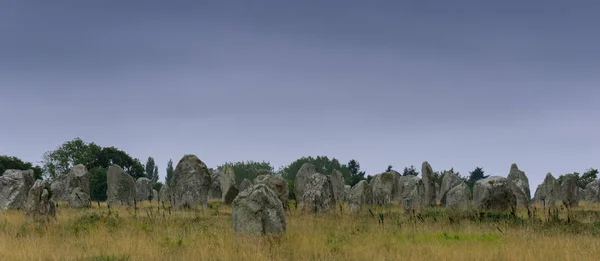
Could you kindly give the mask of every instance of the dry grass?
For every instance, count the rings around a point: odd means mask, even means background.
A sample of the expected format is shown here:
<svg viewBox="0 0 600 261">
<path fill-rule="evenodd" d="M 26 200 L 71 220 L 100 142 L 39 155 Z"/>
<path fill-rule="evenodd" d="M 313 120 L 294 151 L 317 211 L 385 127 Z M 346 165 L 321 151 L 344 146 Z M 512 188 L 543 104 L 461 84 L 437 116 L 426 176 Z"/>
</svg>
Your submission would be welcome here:
<svg viewBox="0 0 600 261">
<path fill-rule="evenodd" d="M 25 224 L 23 211 L 0 212 L 0 260 L 597 260 L 600 255 L 600 208 L 596 206 L 584 206 L 572 211 L 569 219 L 566 209 L 558 212 L 559 217 L 549 218 L 548 213 L 538 210 L 535 218 L 528 218 L 526 210 L 520 210 L 516 218 L 505 215 L 492 215 L 481 220 L 472 216 L 449 218 L 443 209 L 424 210 L 420 215 L 401 215 L 399 207 L 374 210 L 376 217 L 368 213 L 356 218 L 337 212 L 326 215 L 314 215 L 292 210 L 287 216 L 287 233 L 279 238 L 235 238 L 231 226 L 230 209 L 212 201 L 211 208 L 197 211 L 166 211 L 155 205 L 145 204 L 135 213 L 124 208 L 110 210 L 104 205 L 82 210 L 59 207 L 57 221 L 42 227 L 31 224 Z M 377 216 L 383 214 L 383 225 Z"/>
</svg>

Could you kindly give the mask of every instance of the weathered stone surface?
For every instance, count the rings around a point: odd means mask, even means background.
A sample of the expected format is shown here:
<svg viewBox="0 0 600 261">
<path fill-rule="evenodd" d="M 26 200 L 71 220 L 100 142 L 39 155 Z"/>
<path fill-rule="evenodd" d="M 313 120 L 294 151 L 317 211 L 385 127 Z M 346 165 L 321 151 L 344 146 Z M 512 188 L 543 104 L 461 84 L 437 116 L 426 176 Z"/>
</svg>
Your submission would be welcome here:
<svg viewBox="0 0 600 261">
<path fill-rule="evenodd" d="M 427 207 L 436 205 L 436 197 L 435 182 L 432 168 L 429 163 L 426 160 L 422 165 L 422 169 L 421 173 L 422 177 L 422 182 L 424 186 L 424 193 L 423 204 Z"/>
<path fill-rule="evenodd" d="M 155 189 L 152 190 L 152 195 L 151 200 L 153 201 L 157 201 L 159 200 L 158 191 Z"/>
<path fill-rule="evenodd" d="M 17 209 L 23 209 L 27 200 L 28 194 L 35 181 L 34 178 L 34 174 L 33 170 L 28 170 L 26 171 L 9 169 L 5 171 L 3 175 L 0 178 L 0 210 Z"/>
<path fill-rule="evenodd" d="M 344 188 L 344 201 L 348 201 L 350 196 L 350 192 L 352 187 L 349 185 L 345 185 Z"/>
<path fill-rule="evenodd" d="M 222 191 L 222 197 L 223 201 L 227 204 L 231 204 L 238 194 L 239 190 L 236 184 L 235 177 L 236 179 L 235 173 L 233 167 L 229 165 L 224 165 L 221 170 L 220 180 L 220 184 Z"/>
<path fill-rule="evenodd" d="M 68 184 L 67 188 L 68 198 L 69 207 L 76 208 L 88 207 L 91 205 L 90 184 L 90 174 L 85 166 L 80 164 L 73 167 L 70 171 L 68 175 Z"/>
<path fill-rule="evenodd" d="M 369 184 L 366 180 L 362 180 L 353 187 L 350 190 L 348 199 L 349 205 L 350 214 L 358 213 L 362 210 L 363 206 L 367 205 L 372 203 L 372 192 L 371 188 Z"/>
<path fill-rule="evenodd" d="M 441 206 L 445 206 L 446 204 L 447 193 L 456 186 L 460 185 L 463 182 L 457 174 L 448 172 L 443 177 L 438 196 L 438 200 L 439 200 Z"/>
<path fill-rule="evenodd" d="M 551 173 L 547 173 L 547 174 L 542 184 L 539 185 L 535 193 L 535 200 L 542 203 L 542 205 L 547 206 L 555 206 L 557 200 L 561 199 L 561 189 L 560 185 L 557 180 L 553 177 Z"/>
<path fill-rule="evenodd" d="M 586 185 L 586 187 L 584 191 L 584 200 L 588 202 L 600 203 L 600 179 L 598 179 Z"/>
<path fill-rule="evenodd" d="M 474 187 L 473 194 L 474 203 L 475 207 L 487 210 L 498 210 L 503 211 L 516 209 L 516 197 L 511 190 L 506 178 L 497 176 L 493 176 L 477 181 Z"/>
<path fill-rule="evenodd" d="M 416 176 L 403 176 L 398 178 L 396 187 L 399 201 L 403 206 L 405 213 L 418 208 L 423 203 L 424 193 L 424 186 L 421 180 Z"/>
<path fill-rule="evenodd" d="M 471 193 L 469 187 L 463 181 L 459 185 L 455 186 L 447 193 L 446 197 L 446 201 L 445 205 L 447 209 L 454 211 L 460 211 L 462 212 L 470 210 L 471 202 Z"/>
<path fill-rule="evenodd" d="M 253 186 L 254 184 L 249 179 L 245 178 L 244 181 L 243 179 L 239 186 L 239 190 L 242 191 Z"/>
<path fill-rule="evenodd" d="M 579 201 L 579 197 L 578 192 L 579 192 L 577 182 L 578 182 L 578 178 L 576 175 L 572 174 L 569 174 L 565 175 L 561 185 L 561 191 L 562 199 L 563 203 L 571 207 L 576 206 L 577 206 Z"/>
<path fill-rule="evenodd" d="M 52 182 L 50 186 L 52 193 L 52 199 L 55 201 L 68 201 L 68 177 L 69 175 L 65 173 L 65 174 L 58 175 Z"/>
<path fill-rule="evenodd" d="M 135 192 L 136 196 L 135 197 L 137 202 L 148 201 L 150 201 L 152 196 L 152 181 L 147 178 L 143 177 L 136 179 L 135 188 Z"/>
<path fill-rule="evenodd" d="M 282 203 L 284 210 L 289 209 L 288 201 L 289 195 L 289 189 L 288 184 L 285 179 L 278 175 L 273 175 L 269 174 L 267 175 L 260 175 L 254 179 L 254 184 L 264 184 L 276 194 L 278 198 Z"/>
<path fill-rule="evenodd" d="M 209 199 L 222 199 L 223 195 L 221 188 L 220 179 L 221 174 L 219 170 L 213 170 L 215 171 L 211 171 L 211 185 L 209 189 Z"/>
<path fill-rule="evenodd" d="M 333 187 L 330 179 L 326 176 L 319 173 L 315 173 L 307 179 L 301 206 L 313 212 L 328 212 L 334 207 L 336 203 L 333 192 Z"/>
<path fill-rule="evenodd" d="M 211 183 L 211 179 L 209 171 L 204 162 L 194 155 L 188 154 L 183 157 L 178 163 L 173 173 L 173 176 L 169 188 L 173 203 L 175 207 L 179 207 L 192 208 L 199 204 L 203 207 L 207 207 L 208 194 Z"/>
<path fill-rule="evenodd" d="M 515 195 L 517 199 L 517 207 L 524 207 L 529 205 L 531 199 L 531 195 L 528 178 L 525 173 L 518 168 L 517 164 L 512 163 L 509 173 L 507 177 L 507 180 L 512 191 Z"/>
<path fill-rule="evenodd" d="M 160 189 L 158 197 L 159 201 L 169 203 L 171 203 L 171 197 L 169 193 L 169 187 L 167 184 L 163 184 L 165 185 L 162 185 L 161 189 Z"/>
<path fill-rule="evenodd" d="M 125 172 L 120 166 L 116 165 L 112 165 L 108 168 L 107 175 L 107 201 L 109 205 L 131 205 L 134 203 L 135 195 L 135 182 L 132 176 Z"/>
<path fill-rule="evenodd" d="M 375 175 L 371 181 L 371 187 L 373 195 L 373 203 L 379 205 L 386 205 L 391 204 L 394 197 L 396 182 L 396 178 L 394 174 L 390 172 L 387 172 Z"/>
<path fill-rule="evenodd" d="M 303 197 L 305 190 L 306 183 L 309 177 L 314 174 L 317 173 L 315 168 L 313 164 L 308 163 L 304 163 L 296 175 L 294 182 L 294 192 L 297 203 L 297 204 L 301 204 L 303 199 Z"/>
<path fill-rule="evenodd" d="M 331 184 L 332 184 L 335 201 L 338 203 L 340 203 L 344 201 L 345 187 L 345 181 L 343 176 L 341 172 L 337 170 L 333 170 L 329 178 L 331 180 Z"/>
<path fill-rule="evenodd" d="M 232 223 L 234 232 L 255 235 L 279 234 L 286 232 L 286 218 L 282 203 L 274 192 L 265 184 L 258 184 L 240 192 L 232 204 Z"/>
<path fill-rule="evenodd" d="M 28 197 L 25 206 L 25 215 L 28 219 L 36 221 L 45 221 L 49 217 L 53 217 L 52 214 L 56 214 L 54 209 L 54 213 L 52 213 L 52 206 L 48 206 L 54 202 L 50 200 L 50 193 L 46 187 L 49 187 L 45 181 L 41 180 L 36 180 L 34 184 L 28 193 Z"/>
</svg>

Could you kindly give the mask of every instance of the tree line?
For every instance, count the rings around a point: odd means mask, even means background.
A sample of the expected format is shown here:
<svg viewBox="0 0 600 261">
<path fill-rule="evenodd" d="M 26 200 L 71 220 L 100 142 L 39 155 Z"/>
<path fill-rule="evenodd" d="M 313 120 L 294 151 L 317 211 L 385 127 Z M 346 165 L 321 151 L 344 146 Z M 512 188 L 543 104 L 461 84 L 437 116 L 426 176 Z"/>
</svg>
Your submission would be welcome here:
<svg viewBox="0 0 600 261">
<path fill-rule="evenodd" d="M 154 187 L 158 192 L 163 184 L 168 184 L 172 178 L 174 169 L 172 159 L 168 160 L 165 170 L 165 178 L 164 183 L 159 180 L 159 167 L 153 157 L 148 157 L 144 165 L 139 159 L 131 157 L 127 152 L 114 147 L 102 147 L 92 142 L 86 142 L 79 138 L 75 138 L 62 144 L 54 150 L 49 151 L 43 154 L 41 167 L 12 156 L 0 155 L 0 176 L 7 169 L 33 170 L 36 179 L 47 179 L 51 181 L 61 175 L 66 175 L 73 166 L 83 164 L 88 170 L 91 176 L 90 183 L 91 199 L 95 201 L 105 201 L 107 196 L 106 192 L 107 188 L 106 177 L 108 167 L 113 164 L 120 166 L 135 179 L 145 177 L 151 180 Z M 337 170 L 341 172 L 347 185 L 353 186 L 362 180 L 370 181 L 373 176 L 367 176 L 365 172 L 361 170 L 360 163 L 353 158 L 346 163 L 341 163 L 337 158 L 324 156 L 310 156 L 299 158 L 288 165 L 280 167 L 277 171 L 268 161 L 257 162 L 253 161 L 227 162 L 217 166 L 217 170 L 226 165 L 232 166 L 236 176 L 236 183 L 240 183 L 245 179 L 254 180 L 257 176 L 266 174 L 281 175 L 288 183 L 291 199 L 295 199 L 293 184 L 297 173 L 304 163 L 313 164 L 318 172 L 328 175 Z M 434 181 L 441 186 L 444 175 L 455 174 L 465 182 L 471 190 L 477 181 L 488 177 L 482 167 L 477 167 L 465 177 L 451 169 L 434 172 Z M 591 168 L 581 175 L 577 172 L 573 173 L 578 179 L 578 185 L 583 188 L 597 178 L 598 170 Z M 385 172 L 395 172 L 403 176 L 416 176 L 420 174 L 413 165 L 404 167 L 401 173 L 395 170 L 391 164 L 385 170 Z M 558 177 L 559 184 L 564 178 L 564 174 Z M 211 173 L 216 170 L 210 169 Z"/>
</svg>

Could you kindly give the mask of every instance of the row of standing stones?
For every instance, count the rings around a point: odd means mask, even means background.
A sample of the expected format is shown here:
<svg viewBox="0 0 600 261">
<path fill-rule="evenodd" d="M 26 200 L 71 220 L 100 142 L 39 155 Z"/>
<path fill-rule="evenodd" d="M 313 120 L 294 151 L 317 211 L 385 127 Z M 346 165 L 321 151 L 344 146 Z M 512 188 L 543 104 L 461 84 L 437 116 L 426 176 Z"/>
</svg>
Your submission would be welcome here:
<svg viewBox="0 0 600 261">
<path fill-rule="evenodd" d="M 375 175 L 369 184 L 365 179 L 352 187 L 345 184 L 342 174 L 336 170 L 327 175 L 318 172 L 312 164 L 304 164 L 296 175 L 293 189 L 296 196 L 296 207 L 317 213 L 330 212 L 338 203 L 348 202 L 350 214 L 356 214 L 374 205 L 402 204 L 406 213 L 419 208 L 440 205 L 452 211 L 468 211 L 474 209 L 506 211 L 513 210 L 518 206 L 527 206 L 532 202 L 527 175 L 513 163 L 507 177 L 493 176 L 477 181 L 472 191 L 455 173 L 445 175 L 440 186 L 434 182 L 432 168 L 428 162 L 424 162 L 421 169 L 422 179 L 415 176 L 403 176 L 394 171 Z M 159 192 L 153 190 L 151 181 L 143 177 L 136 181 L 119 166 L 110 166 L 107 173 L 107 201 L 109 205 L 130 205 L 143 200 L 159 200 L 174 207 L 189 208 L 199 205 L 206 207 L 209 198 L 219 198 L 232 206 L 232 224 L 235 232 L 254 234 L 268 234 L 285 232 L 286 227 L 285 212 L 288 208 L 288 184 L 282 177 L 275 175 L 260 175 L 253 181 L 246 179 L 237 185 L 233 168 L 227 165 L 219 171 L 211 172 L 201 160 L 194 155 L 187 154 L 178 162 L 169 185 L 163 185 Z M 26 216 L 37 220 L 55 216 L 55 200 L 67 201 L 72 208 L 90 207 L 90 176 L 84 165 L 76 165 L 69 173 L 58 178 L 50 185 L 41 180 L 34 181 L 32 171 L 8 170 L 0 178 L 0 210 L 13 209 L 25 209 Z M 538 186 L 533 199 L 550 207 L 560 201 L 569 206 L 575 206 L 581 199 L 592 202 L 600 202 L 600 179 L 588 184 L 585 190 L 578 189 L 576 176 L 567 174 L 561 186 L 549 172 L 543 183 Z"/>
</svg>

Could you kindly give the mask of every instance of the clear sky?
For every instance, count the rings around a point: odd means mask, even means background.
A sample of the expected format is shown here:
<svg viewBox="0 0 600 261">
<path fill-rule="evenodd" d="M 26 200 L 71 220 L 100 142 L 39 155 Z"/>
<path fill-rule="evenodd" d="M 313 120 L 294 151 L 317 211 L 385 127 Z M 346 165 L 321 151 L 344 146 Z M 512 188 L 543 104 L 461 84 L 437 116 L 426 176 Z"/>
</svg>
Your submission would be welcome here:
<svg viewBox="0 0 600 261">
<path fill-rule="evenodd" d="M 144 161 L 149 155 L 156 158 L 161 177 L 169 157 L 176 163 L 184 154 L 194 153 L 212 168 L 227 161 L 268 160 L 277 168 L 303 156 L 329 155 L 345 162 L 355 157 L 368 174 L 380 173 L 390 164 L 399 170 L 408 165 L 420 166 L 427 159 L 435 170 L 454 168 L 463 174 L 480 165 L 488 174 L 506 176 L 513 161 L 528 174 L 533 192 L 548 171 L 556 175 L 600 166 L 600 3 L 594 1 L 402 1 L 48 1 L 7 0 L 0 3 L 0 152 L 38 163 L 43 153 L 77 136 L 104 146 L 115 146 Z"/>
</svg>

